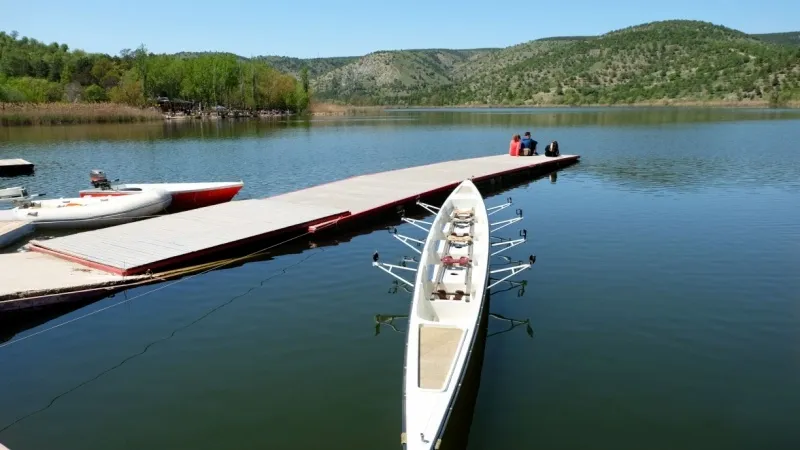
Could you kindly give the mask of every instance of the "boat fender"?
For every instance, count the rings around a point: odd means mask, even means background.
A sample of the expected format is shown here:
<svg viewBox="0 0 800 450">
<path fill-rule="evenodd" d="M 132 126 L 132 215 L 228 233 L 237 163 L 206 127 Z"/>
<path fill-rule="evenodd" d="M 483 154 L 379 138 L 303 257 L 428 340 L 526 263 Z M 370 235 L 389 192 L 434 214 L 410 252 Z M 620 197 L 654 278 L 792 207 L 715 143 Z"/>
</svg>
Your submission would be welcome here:
<svg viewBox="0 0 800 450">
<path fill-rule="evenodd" d="M 407 440 L 406 433 L 404 432 L 401 433 L 401 439 L 400 437 L 401 444 L 406 444 L 407 442 Z"/>
</svg>

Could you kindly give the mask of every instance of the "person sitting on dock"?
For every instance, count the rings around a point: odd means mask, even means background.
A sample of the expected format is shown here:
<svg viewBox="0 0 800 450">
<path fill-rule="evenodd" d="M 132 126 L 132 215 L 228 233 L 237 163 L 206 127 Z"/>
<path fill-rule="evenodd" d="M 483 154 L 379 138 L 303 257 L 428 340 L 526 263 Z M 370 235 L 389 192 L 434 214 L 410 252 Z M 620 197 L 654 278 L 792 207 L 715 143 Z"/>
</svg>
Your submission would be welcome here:
<svg viewBox="0 0 800 450">
<path fill-rule="evenodd" d="M 536 146 L 538 142 L 532 139 L 530 131 L 526 131 L 521 141 L 522 150 L 521 155 L 526 156 L 539 155 L 536 151 Z"/>
<path fill-rule="evenodd" d="M 549 143 L 545 149 L 545 156 L 550 157 L 555 157 L 560 156 L 559 148 L 558 146 L 558 142 L 554 140 L 550 144 Z"/>
<path fill-rule="evenodd" d="M 509 154 L 512 156 L 522 156 L 520 155 L 521 147 L 521 141 L 520 136 L 519 134 L 514 134 L 510 143 Z"/>
</svg>

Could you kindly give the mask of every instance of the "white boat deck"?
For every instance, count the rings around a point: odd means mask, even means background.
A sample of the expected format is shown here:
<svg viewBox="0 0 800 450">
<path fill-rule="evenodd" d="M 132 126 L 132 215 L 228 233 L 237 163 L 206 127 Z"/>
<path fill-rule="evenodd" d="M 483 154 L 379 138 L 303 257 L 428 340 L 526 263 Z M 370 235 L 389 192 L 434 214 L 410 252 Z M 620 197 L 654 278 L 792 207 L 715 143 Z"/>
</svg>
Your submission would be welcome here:
<svg viewBox="0 0 800 450">
<path fill-rule="evenodd" d="M 442 389 L 445 384 L 464 332 L 461 328 L 453 326 L 427 326 L 423 324 L 419 326 L 419 387 L 423 389 Z"/>
<path fill-rule="evenodd" d="M 451 192 L 430 224 L 429 232 L 419 256 L 410 313 L 406 347 L 406 375 L 404 381 L 404 429 L 408 449 L 429 449 L 440 444 L 450 408 L 456 403 L 459 393 L 458 388 L 468 367 L 477 327 L 481 320 L 489 271 L 488 266 L 490 254 L 490 220 L 480 188 L 465 180 L 459 187 Z"/>
</svg>

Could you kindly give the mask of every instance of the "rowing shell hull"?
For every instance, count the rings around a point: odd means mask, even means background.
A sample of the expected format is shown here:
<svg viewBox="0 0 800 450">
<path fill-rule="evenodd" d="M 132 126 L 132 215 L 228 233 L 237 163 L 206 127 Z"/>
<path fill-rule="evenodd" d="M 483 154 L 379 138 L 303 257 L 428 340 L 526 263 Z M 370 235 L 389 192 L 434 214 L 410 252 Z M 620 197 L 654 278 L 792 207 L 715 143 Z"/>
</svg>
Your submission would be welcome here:
<svg viewBox="0 0 800 450">
<path fill-rule="evenodd" d="M 30 208 L 22 208 L 18 207 L 11 210 L 11 219 L 26 221 L 34 223 L 37 229 L 92 229 L 121 224 L 149 217 L 164 211 L 170 205 L 172 198 L 170 194 L 162 190 L 153 190 L 133 196 L 91 198 L 75 198 L 46 200 L 30 202 L 37 206 Z"/>
<path fill-rule="evenodd" d="M 485 323 L 485 293 L 488 282 L 489 242 L 489 227 L 488 216 L 481 194 L 471 181 L 466 180 L 453 191 L 435 217 L 421 254 L 409 319 L 405 359 L 402 445 L 408 450 L 445 448 L 449 445 L 442 440 L 460 394 L 475 348 L 481 325 Z M 453 229 L 450 214 L 455 209 L 473 209 L 474 224 L 467 234 L 472 237 L 472 244 L 465 246 L 447 248 L 445 243 Z M 458 261 L 461 257 L 459 252 L 467 252 L 471 261 L 469 271 L 465 271 L 463 266 L 444 265 L 446 253 Z M 445 299 L 437 296 L 435 292 L 441 292 Z"/>
<path fill-rule="evenodd" d="M 89 189 L 80 191 L 80 197 L 93 196 L 97 197 L 112 196 L 120 196 L 136 194 L 156 189 L 161 189 L 168 192 L 173 196 L 168 212 L 179 212 L 213 205 L 230 201 L 243 188 L 243 182 L 214 182 L 212 183 L 165 183 L 143 184 L 127 184 L 116 186 L 111 190 Z"/>
</svg>

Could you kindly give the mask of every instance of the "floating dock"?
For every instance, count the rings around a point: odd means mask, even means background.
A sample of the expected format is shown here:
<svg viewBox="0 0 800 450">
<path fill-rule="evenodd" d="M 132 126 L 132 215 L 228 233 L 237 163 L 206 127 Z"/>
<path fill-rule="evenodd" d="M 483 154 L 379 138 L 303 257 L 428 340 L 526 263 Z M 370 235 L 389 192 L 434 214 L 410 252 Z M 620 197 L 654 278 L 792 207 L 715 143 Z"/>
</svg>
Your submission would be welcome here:
<svg viewBox="0 0 800 450">
<path fill-rule="evenodd" d="M 34 231 L 34 226 L 32 223 L 25 221 L 7 221 L 9 222 L 0 221 L 0 249 L 8 246 L 30 234 Z"/>
<path fill-rule="evenodd" d="M 11 176 L 32 174 L 34 171 L 34 164 L 22 159 L 4 159 L 0 161 L 0 176 Z"/>
<path fill-rule="evenodd" d="M 42 241 L 31 241 L 29 248 L 38 253 L 37 257 L 10 255 L 0 261 L 0 300 L 26 298 L 38 282 L 57 278 L 49 272 L 75 272 L 82 267 L 86 272 L 85 283 L 78 282 L 62 286 L 60 292 L 106 284 L 124 277 L 156 274 L 161 269 L 187 266 L 199 258 L 263 239 L 277 239 L 284 235 L 314 232 L 334 224 L 342 224 L 386 212 L 395 211 L 403 206 L 450 190 L 468 177 L 477 182 L 493 180 L 515 173 L 528 172 L 545 173 L 577 162 L 580 156 L 568 155 L 553 158 L 541 156 L 517 157 L 500 155 L 445 162 L 353 177 L 263 199 L 234 201 L 189 211 Z M 19 266 L 20 276 L 7 277 L 5 267 Z M 31 263 L 36 258 L 48 258 L 49 266 Z"/>
<path fill-rule="evenodd" d="M 70 293 L 79 291 L 83 294 L 89 294 L 94 290 L 106 295 L 107 289 L 114 286 L 126 285 L 143 280 L 146 277 L 124 277 L 88 268 L 82 265 L 34 252 L 0 254 L 0 313 L 49 305 L 70 299 Z"/>
<path fill-rule="evenodd" d="M 171 266 L 237 245 L 242 245 L 252 240 L 268 239 L 270 236 L 300 230 L 305 231 L 312 225 L 348 215 L 347 211 L 324 205 L 312 205 L 296 204 L 273 198 L 259 200 L 248 200 L 234 201 L 188 211 L 42 241 L 30 241 L 31 249 L 66 259 L 92 268 L 119 275 L 132 275 L 155 271 L 166 266 Z"/>
</svg>

